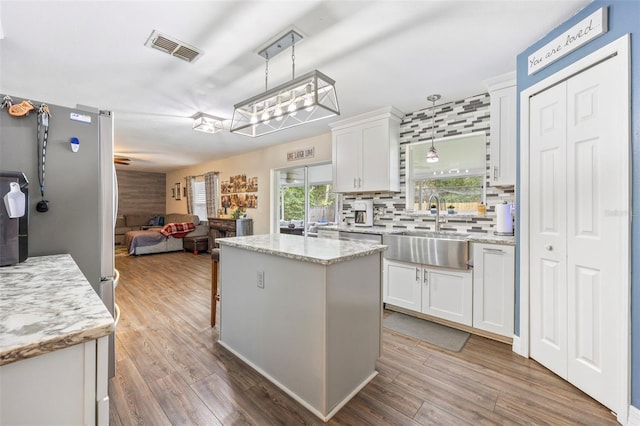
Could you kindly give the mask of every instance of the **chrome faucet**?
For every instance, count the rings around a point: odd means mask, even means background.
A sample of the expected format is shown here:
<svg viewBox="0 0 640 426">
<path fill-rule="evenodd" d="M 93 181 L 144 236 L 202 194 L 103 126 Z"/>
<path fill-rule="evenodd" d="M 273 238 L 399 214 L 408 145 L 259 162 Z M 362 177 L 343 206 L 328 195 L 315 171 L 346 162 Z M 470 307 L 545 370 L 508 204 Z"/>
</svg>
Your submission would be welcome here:
<svg viewBox="0 0 640 426">
<path fill-rule="evenodd" d="M 435 231 L 438 232 L 440 231 L 440 199 L 438 194 L 436 193 L 432 193 L 434 194 L 431 194 L 428 200 L 428 205 L 431 206 L 431 200 L 435 197 L 437 203 L 436 206 L 436 214 Z"/>
</svg>

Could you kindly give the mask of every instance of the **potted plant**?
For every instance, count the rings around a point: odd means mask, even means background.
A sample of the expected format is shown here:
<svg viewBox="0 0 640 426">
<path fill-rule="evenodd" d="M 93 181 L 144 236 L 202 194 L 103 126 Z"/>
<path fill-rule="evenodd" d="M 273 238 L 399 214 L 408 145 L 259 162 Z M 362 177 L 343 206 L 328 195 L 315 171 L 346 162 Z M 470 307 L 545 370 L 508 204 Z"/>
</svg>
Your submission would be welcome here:
<svg viewBox="0 0 640 426">
<path fill-rule="evenodd" d="M 431 204 L 430 209 L 430 213 L 435 214 L 437 211 L 437 206 L 435 204 Z"/>
<path fill-rule="evenodd" d="M 449 205 L 448 208 L 448 214 L 455 214 L 455 206 L 453 205 Z"/>
</svg>

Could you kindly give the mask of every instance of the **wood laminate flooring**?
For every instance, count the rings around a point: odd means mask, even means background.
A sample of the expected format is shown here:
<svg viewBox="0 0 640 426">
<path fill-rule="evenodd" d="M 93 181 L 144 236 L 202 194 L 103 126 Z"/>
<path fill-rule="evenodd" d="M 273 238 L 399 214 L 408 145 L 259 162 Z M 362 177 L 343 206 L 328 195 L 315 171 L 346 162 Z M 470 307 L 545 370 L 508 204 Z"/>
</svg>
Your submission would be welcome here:
<svg viewBox="0 0 640 426">
<path fill-rule="evenodd" d="M 122 277 L 115 293 L 121 312 L 116 341 L 117 374 L 109 383 L 110 425 L 212 425 L 321 424 L 318 418 L 218 344 L 218 327 L 210 328 L 210 255 L 177 252 L 134 257 L 120 256 L 115 260 Z M 473 335 L 460 353 L 449 352 L 419 341 L 384 329 L 384 354 L 378 362 L 378 375 L 327 423 L 338 425 L 481 425 L 505 424 L 598 425 L 617 424 L 613 415 L 605 408 L 534 361 L 515 355 L 507 345 Z"/>
</svg>

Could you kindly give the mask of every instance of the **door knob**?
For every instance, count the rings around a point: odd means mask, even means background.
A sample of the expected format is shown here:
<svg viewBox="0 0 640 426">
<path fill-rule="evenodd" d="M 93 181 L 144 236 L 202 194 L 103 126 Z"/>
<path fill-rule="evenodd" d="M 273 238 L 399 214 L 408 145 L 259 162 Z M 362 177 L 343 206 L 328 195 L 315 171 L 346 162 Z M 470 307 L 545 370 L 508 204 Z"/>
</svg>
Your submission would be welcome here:
<svg viewBox="0 0 640 426">
<path fill-rule="evenodd" d="M 546 245 L 545 248 L 546 250 L 551 251 L 553 250 L 553 246 L 551 245 Z"/>
</svg>

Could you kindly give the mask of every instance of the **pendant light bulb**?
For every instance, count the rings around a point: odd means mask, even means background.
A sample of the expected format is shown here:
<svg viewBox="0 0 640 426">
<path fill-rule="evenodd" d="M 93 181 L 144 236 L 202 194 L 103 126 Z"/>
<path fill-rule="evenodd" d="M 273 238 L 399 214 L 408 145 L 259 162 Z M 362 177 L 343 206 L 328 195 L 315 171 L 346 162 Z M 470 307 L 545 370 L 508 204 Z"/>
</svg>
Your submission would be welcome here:
<svg viewBox="0 0 640 426">
<path fill-rule="evenodd" d="M 295 93 L 292 94 L 292 99 L 287 109 L 289 113 L 292 117 L 296 115 L 297 113 L 297 105 Z"/>
<path fill-rule="evenodd" d="M 250 123 L 253 124 L 257 124 L 258 120 L 257 113 L 257 105 L 253 105 L 253 112 L 250 119 Z"/>
<path fill-rule="evenodd" d="M 278 96 L 276 106 L 273 114 L 277 121 L 281 121 L 283 112 L 281 102 L 281 96 Z"/>
<path fill-rule="evenodd" d="M 265 106 L 263 112 L 261 116 L 261 120 L 265 123 L 263 124 L 269 124 L 270 120 L 270 118 L 269 109 L 268 111 L 269 106 L 268 102 L 265 102 Z"/>
<path fill-rule="evenodd" d="M 308 112 L 312 111 L 313 107 L 313 88 L 311 84 L 309 82 L 305 88 L 305 98 L 304 102 L 305 110 Z"/>
<path fill-rule="evenodd" d="M 429 163 L 435 163 L 439 161 L 439 158 L 436 150 L 434 146 L 435 132 L 435 102 L 441 98 L 441 95 L 435 94 L 427 97 L 428 100 L 432 102 L 432 131 L 431 146 L 426 156 L 426 161 Z"/>
</svg>

